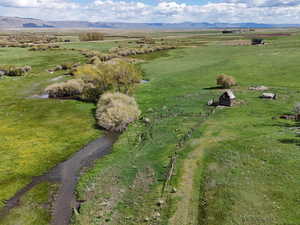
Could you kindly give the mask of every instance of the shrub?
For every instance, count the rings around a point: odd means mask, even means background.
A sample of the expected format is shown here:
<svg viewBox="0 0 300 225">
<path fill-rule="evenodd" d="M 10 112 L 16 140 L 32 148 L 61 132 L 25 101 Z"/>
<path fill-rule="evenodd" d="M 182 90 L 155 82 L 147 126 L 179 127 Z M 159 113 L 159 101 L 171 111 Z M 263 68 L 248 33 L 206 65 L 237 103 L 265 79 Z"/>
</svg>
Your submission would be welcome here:
<svg viewBox="0 0 300 225">
<path fill-rule="evenodd" d="M 30 51 L 45 51 L 51 49 L 56 49 L 61 47 L 58 45 L 36 45 L 32 46 L 29 50 Z"/>
<path fill-rule="evenodd" d="M 82 41 L 91 41 L 102 40 L 104 39 L 104 35 L 102 33 L 98 32 L 90 32 L 88 33 L 83 33 L 79 35 L 79 40 Z"/>
<path fill-rule="evenodd" d="M 96 86 L 91 83 L 85 83 L 81 94 L 81 99 L 85 101 L 91 102 L 95 102 L 99 99 L 101 92 Z"/>
<path fill-rule="evenodd" d="M 99 57 L 97 56 L 93 56 L 93 57 L 89 59 L 88 63 L 91 64 L 92 64 L 96 65 L 101 63 L 101 61 Z"/>
<path fill-rule="evenodd" d="M 143 38 L 145 44 L 155 44 L 155 40 L 152 38 L 148 36 L 147 36 Z"/>
<path fill-rule="evenodd" d="M 218 85 L 224 88 L 229 88 L 235 85 L 236 85 L 236 81 L 235 81 L 234 77 L 223 74 L 221 76 L 220 74 L 217 78 L 217 85 Z"/>
<path fill-rule="evenodd" d="M 102 95 L 97 104 L 96 116 L 98 123 L 98 125 L 108 130 L 117 131 L 122 131 L 132 122 L 138 119 L 139 115 L 140 115 L 140 111 L 136 102 L 134 98 L 121 93 L 107 93 Z"/>
<path fill-rule="evenodd" d="M 45 90 L 48 94 L 50 98 L 62 98 L 66 97 L 71 98 L 78 98 L 81 94 L 83 90 L 84 86 L 84 82 L 82 80 L 78 79 L 72 79 L 65 82 L 57 83 L 51 85 L 46 88 Z"/>
<path fill-rule="evenodd" d="M 112 47 L 114 48 L 109 49 L 109 53 L 119 53 L 117 52 L 121 49 L 118 47 Z"/>
<path fill-rule="evenodd" d="M 2 65 L 4 66 L 0 66 L 0 70 L 2 75 L 11 76 L 22 76 L 24 75 L 31 70 L 31 67 L 30 66 L 18 67 L 11 65 Z"/>
<path fill-rule="evenodd" d="M 92 57 L 96 56 L 100 57 L 102 54 L 98 51 L 86 50 L 82 50 L 80 51 L 81 53 L 82 54 L 87 57 Z"/>
<path fill-rule="evenodd" d="M 96 65 L 88 64 L 78 67 L 74 72 L 76 79 L 81 79 L 87 84 L 93 84 L 91 85 L 86 85 L 84 89 L 84 96 L 88 96 L 86 99 L 97 101 L 100 95 L 107 91 L 115 91 L 125 93 L 127 94 L 131 92 L 135 84 L 140 82 L 141 78 L 141 72 L 132 64 L 127 63 L 122 61 L 118 61 L 114 64 L 108 64 L 100 63 Z"/>
<path fill-rule="evenodd" d="M 73 63 L 69 62 L 65 63 L 64 62 L 61 66 L 62 70 L 67 70 L 72 69 L 73 65 Z"/>
</svg>

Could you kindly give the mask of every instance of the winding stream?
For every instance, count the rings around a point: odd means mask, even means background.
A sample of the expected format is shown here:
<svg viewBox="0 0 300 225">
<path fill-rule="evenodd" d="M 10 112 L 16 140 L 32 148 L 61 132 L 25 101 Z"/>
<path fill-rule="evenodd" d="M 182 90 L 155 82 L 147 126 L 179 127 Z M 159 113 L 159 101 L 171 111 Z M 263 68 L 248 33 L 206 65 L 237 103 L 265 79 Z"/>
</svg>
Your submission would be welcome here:
<svg viewBox="0 0 300 225">
<path fill-rule="evenodd" d="M 1 209 L 0 213 L 0 217 L 5 216 L 9 211 L 15 207 L 17 207 L 22 196 L 25 194 L 38 184 L 45 181 L 54 182 L 58 182 L 60 185 L 55 200 L 52 205 L 53 210 L 52 215 L 52 219 L 51 223 L 54 225 L 68 225 L 72 214 L 73 208 L 76 207 L 76 199 L 74 193 L 75 188 L 78 178 L 79 171 L 84 167 L 92 166 L 91 165 L 95 160 L 100 158 L 109 153 L 114 143 L 118 139 L 119 134 L 115 133 L 109 133 L 104 136 L 90 143 L 80 150 L 67 160 L 59 164 L 44 175 L 33 178 L 31 183 L 30 183 L 15 194 L 15 196 L 8 200 L 4 208 Z"/>
</svg>

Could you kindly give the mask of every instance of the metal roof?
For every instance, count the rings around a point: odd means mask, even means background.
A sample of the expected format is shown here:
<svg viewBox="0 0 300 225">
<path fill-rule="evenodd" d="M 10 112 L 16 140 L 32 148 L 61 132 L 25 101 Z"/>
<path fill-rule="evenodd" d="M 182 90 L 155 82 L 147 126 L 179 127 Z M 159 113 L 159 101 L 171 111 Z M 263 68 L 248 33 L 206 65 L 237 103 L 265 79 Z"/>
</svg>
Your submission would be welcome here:
<svg viewBox="0 0 300 225">
<path fill-rule="evenodd" d="M 232 90 L 228 90 L 224 93 L 228 93 L 226 94 L 228 95 L 230 99 L 235 99 L 236 98 Z"/>
</svg>

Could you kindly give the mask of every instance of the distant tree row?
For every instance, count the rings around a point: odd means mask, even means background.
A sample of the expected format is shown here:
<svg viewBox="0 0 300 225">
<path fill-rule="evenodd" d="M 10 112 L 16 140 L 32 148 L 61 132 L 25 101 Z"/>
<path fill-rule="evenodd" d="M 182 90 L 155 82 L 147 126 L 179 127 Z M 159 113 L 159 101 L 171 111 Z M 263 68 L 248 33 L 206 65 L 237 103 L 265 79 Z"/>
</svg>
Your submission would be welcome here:
<svg viewBox="0 0 300 225">
<path fill-rule="evenodd" d="M 79 40 L 82 41 L 93 41 L 102 40 L 104 39 L 104 35 L 102 33 L 98 32 L 89 32 L 87 33 L 81 33 L 79 36 Z"/>
</svg>

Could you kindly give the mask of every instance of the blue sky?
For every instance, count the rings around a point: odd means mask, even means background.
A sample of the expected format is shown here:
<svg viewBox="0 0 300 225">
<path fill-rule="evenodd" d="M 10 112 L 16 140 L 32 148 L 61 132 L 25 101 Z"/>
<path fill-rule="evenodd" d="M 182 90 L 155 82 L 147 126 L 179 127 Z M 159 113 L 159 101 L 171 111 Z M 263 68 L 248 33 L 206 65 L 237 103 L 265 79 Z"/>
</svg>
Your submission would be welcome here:
<svg viewBox="0 0 300 225">
<path fill-rule="evenodd" d="M 300 0 L 200 0 L 0 0 L 0 16 L 12 16 L 36 18 L 47 20 L 81 20 L 92 21 L 115 22 L 167 22 L 171 23 L 188 21 L 193 22 L 229 22 L 233 23 L 242 22 L 271 23 L 281 23 L 300 24 Z"/>
</svg>

